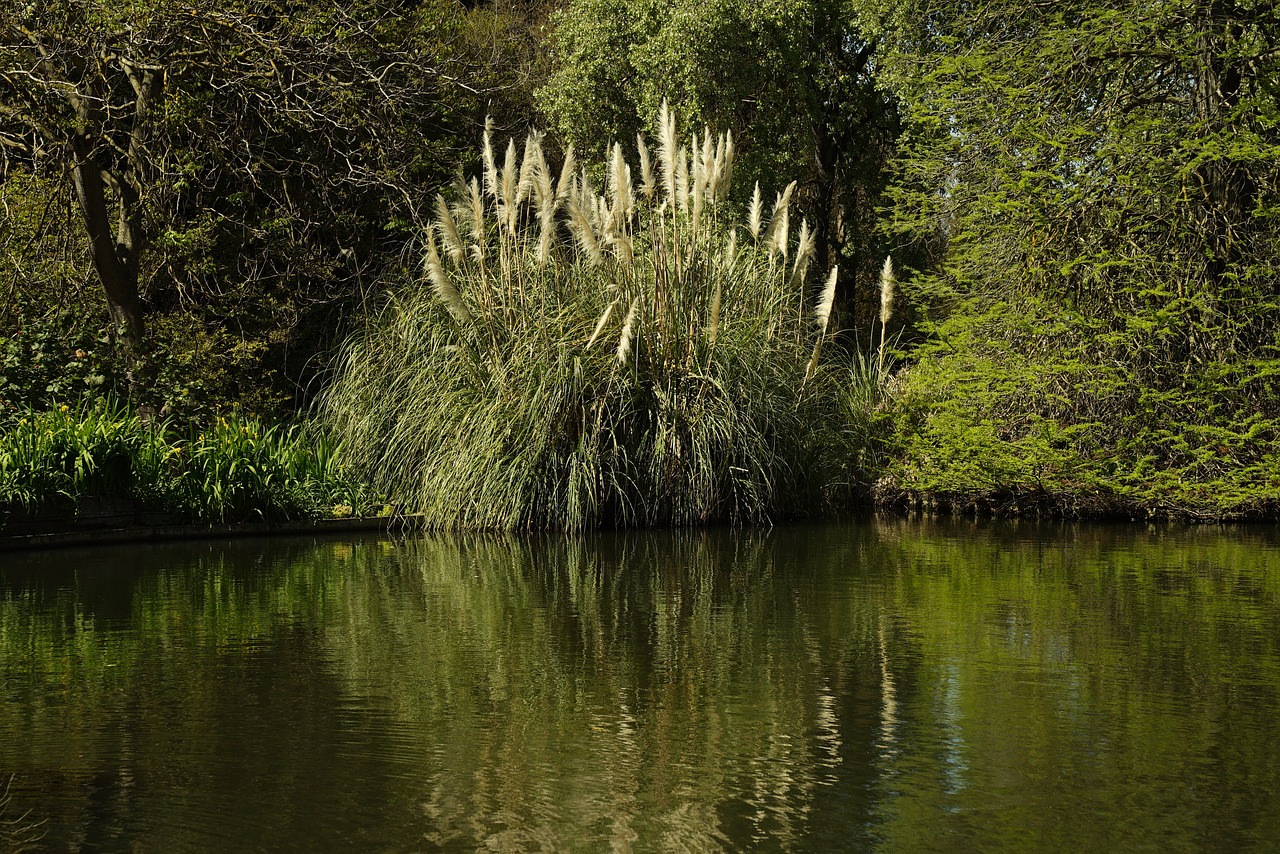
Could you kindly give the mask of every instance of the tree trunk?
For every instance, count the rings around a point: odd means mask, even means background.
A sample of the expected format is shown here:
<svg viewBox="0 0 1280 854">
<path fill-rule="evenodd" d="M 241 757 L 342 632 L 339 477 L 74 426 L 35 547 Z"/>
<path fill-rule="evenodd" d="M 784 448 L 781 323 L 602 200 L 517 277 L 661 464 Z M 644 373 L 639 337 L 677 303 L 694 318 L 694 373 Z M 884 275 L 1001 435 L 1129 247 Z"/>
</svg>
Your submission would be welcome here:
<svg viewBox="0 0 1280 854">
<path fill-rule="evenodd" d="M 144 331 L 143 313 L 138 288 L 137 258 L 133 245 L 120 245 L 114 237 L 105 195 L 105 175 L 96 160 L 94 143 L 83 134 L 77 134 L 71 139 L 75 157 L 72 167 L 73 184 L 90 243 L 93 266 L 105 290 L 111 320 L 123 329 L 125 347 L 136 356 L 139 351 Z M 125 199 L 121 199 L 121 220 L 119 232 L 132 244 L 133 238 L 126 227 Z"/>
</svg>

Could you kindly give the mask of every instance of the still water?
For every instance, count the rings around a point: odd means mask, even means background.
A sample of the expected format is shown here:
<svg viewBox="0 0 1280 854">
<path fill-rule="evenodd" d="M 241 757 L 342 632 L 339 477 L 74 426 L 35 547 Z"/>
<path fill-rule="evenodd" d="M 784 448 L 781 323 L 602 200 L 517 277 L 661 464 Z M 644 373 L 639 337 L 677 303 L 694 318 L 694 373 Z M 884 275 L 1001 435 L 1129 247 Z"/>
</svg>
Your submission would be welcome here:
<svg viewBox="0 0 1280 854">
<path fill-rule="evenodd" d="M 756 532 L 664 533 L 575 539 L 476 537 L 242 540 L 0 556 L 0 779 L 12 779 L 0 824 L 0 844 L 40 833 L 35 850 L 119 851 L 738 850 L 1265 850 L 1280 847 L 1280 531 L 943 525 L 877 521 Z"/>
</svg>

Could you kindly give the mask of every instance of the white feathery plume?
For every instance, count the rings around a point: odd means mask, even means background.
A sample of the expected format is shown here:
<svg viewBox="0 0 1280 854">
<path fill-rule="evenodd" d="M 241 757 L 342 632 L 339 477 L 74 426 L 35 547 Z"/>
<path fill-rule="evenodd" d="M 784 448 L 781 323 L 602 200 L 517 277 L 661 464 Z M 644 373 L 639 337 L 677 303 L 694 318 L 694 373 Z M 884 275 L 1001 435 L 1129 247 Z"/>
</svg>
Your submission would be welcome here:
<svg viewBox="0 0 1280 854">
<path fill-rule="evenodd" d="M 731 182 L 734 151 L 732 133 L 726 132 L 721 135 L 717 143 L 714 157 L 715 161 L 715 176 L 711 191 L 712 196 L 715 201 L 720 201 L 727 197 Z"/>
<path fill-rule="evenodd" d="M 684 149 L 677 149 L 676 154 L 675 189 L 675 199 L 681 211 L 687 213 L 689 200 L 689 165 Z"/>
<path fill-rule="evenodd" d="M 797 183 L 793 180 L 783 192 L 777 195 L 770 222 L 765 231 L 765 241 L 770 253 L 781 252 L 785 258 L 787 252 L 788 228 L 789 221 L 788 214 L 790 200 Z"/>
<path fill-rule="evenodd" d="M 607 180 L 607 194 L 616 206 L 621 194 L 623 158 L 620 143 L 614 142 L 609 153 L 609 158 Z"/>
<path fill-rule="evenodd" d="M 708 194 L 713 193 L 716 177 L 717 165 L 716 160 L 714 138 L 709 128 L 704 128 L 704 138 L 701 150 L 702 175 L 703 179 L 700 186 L 701 191 Z"/>
<path fill-rule="evenodd" d="M 881 301 L 880 320 L 882 325 L 887 324 L 891 318 L 895 292 L 895 278 L 891 255 L 886 257 L 880 276 L 880 291 Z"/>
<path fill-rule="evenodd" d="M 825 334 L 833 308 L 838 274 L 838 265 L 831 268 L 831 270 L 820 296 L 819 301 L 815 309 L 814 318 L 815 322 L 819 328 L 819 335 Z"/>
<path fill-rule="evenodd" d="M 489 116 L 486 120 L 483 148 L 484 170 L 484 183 L 486 192 L 497 201 L 499 193 L 499 177 L 492 145 L 493 118 Z"/>
<path fill-rule="evenodd" d="M 566 151 L 555 193 L 557 201 L 563 201 L 571 191 L 577 166 L 576 153 L 571 143 Z"/>
<path fill-rule="evenodd" d="M 675 120 L 671 113 L 668 103 L 664 98 L 659 112 L 660 140 L 659 154 L 668 201 L 674 206 L 678 203 L 676 192 L 676 158 L 680 155 L 676 135 Z"/>
<path fill-rule="evenodd" d="M 614 299 L 606 308 L 599 319 L 592 334 L 586 344 L 586 348 L 590 349 L 598 339 L 603 331 L 614 309 L 618 303 L 618 299 Z"/>
<path fill-rule="evenodd" d="M 443 194 L 436 194 L 436 211 L 444 249 L 455 264 L 460 264 L 464 257 L 464 243 Z"/>
<path fill-rule="evenodd" d="M 706 181 L 706 164 L 701 157 L 701 148 L 699 135 L 694 133 L 688 148 L 689 153 L 691 193 L 696 193 Z"/>
<path fill-rule="evenodd" d="M 754 241 L 759 241 L 761 229 L 763 211 L 761 193 L 759 182 L 757 180 L 749 210 L 748 221 L 748 227 Z"/>
<path fill-rule="evenodd" d="M 552 178 L 541 142 L 541 134 L 534 143 L 533 154 L 533 174 L 531 182 L 534 197 L 540 209 L 547 204 L 554 203 L 555 199 L 552 183 Z"/>
<path fill-rule="evenodd" d="M 718 197 L 723 167 L 724 143 L 724 134 L 716 139 L 709 161 L 707 185 L 707 196 L 713 204 L 718 201 Z"/>
<path fill-rule="evenodd" d="M 426 235 L 427 250 L 426 265 L 429 279 L 438 298 L 442 301 L 458 323 L 462 324 L 470 321 L 470 315 L 460 295 L 449 278 L 444 269 L 436 247 L 434 229 L 428 227 Z"/>
<path fill-rule="evenodd" d="M 514 233 L 518 218 L 516 204 L 518 176 L 517 155 L 514 140 L 509 140 L 505 161 L 500 178 L 500 189 L 505 223 L 510 233 Z"/>
<path fill-rule="evenodd" d="M 806 382 L 817 368 L 820 351 L 833 307 L 836 285 L 838 277 L 838 266 L 833 266 L 815 311 L 814 319 L 819 328 L 818 336 L 815 342 L 811 357 L 808 363 L 802 383 Z"/>
<path fill-rule="evenodd" d="M 640 298 L 636 297 L 632 302 L 625 318 L 616 354 L 616 358 L 619 364 L 625 365 L 630 354 L 633 342 Z"/>
<path fill-rule="evenodd" d="M 814 234 L 810 229 L 806 219 L 802 219 L 802 224 L 798 240 L 797 251 L 792 271 L 791 282 L 795 286 L 803 281 L 814 255 L 816 247 L 816 239 Z"/>
<path fill-rule="evenodd" d="M 615 143 L 612 150 L 609 171 L 609 194 L 613 202 L 612 209 L 615 226 L 621 228 L 624 222 L 630 219 L 634 206 L 630 168 L 624 157 L 620 144 Z"/>
<path fill-rule="evenodd" d="M 646 200 L 652 200 L 656 187 L 650 153 L 642 134 L 637 133 L 637 146 L 640 162 L 642 184 L 641 191 Z"/>
<path fill-rule="evenodd" d="M 578 200 L 571 196 L 567 205 L 569 216 L 568 223 L 582 251 L 586 256 L 592 266 L 598 266 L 603 260 L 602 252 L 593 227 L 589 217 L 582 207 Z"/>
<path fill-rule="evenodd" d="M 472 178 L 469 186 L 470 190 L 470 204 L 471 212 L 468 218 L 473 236 L 479 241 L 483 240 L 485 224 L 485 206 L 479 183 L 476 178 Z"/>
<path fill-rule="evenodd" d="M 523 155 L 520 162 L 520 168 L 517 174 L 515 203 L 518 208 L 532 192 L 535 168 L 534 148 L 534 139 L 531 131 L 526 137 L 523 148 Z"/>
<path fill-rule="evenodd" d="M 880 332 L 880 340 L 878 352 L 878 361 L 879 367 L 883 372 L 885 355 L 887 322 L 891 319 L 894 298 L 895 284 L 894 272 L 891 255 L 887 257 L 880 276 L 881 307 L 880 316 L 881 325 Z"/>
</svg>

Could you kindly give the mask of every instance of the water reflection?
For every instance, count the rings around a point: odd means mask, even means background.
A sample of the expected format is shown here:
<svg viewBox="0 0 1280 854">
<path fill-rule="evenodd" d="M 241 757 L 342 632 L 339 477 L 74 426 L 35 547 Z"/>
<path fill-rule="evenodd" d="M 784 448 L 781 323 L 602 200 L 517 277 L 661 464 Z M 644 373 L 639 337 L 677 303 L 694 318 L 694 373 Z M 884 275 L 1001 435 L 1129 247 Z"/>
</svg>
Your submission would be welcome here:
<svg viewBox="0 0 1280 854">
<path fill-rule="evenodd" d="M 511 850 L 919 849 L 1245 846 L 1280 837 L 1280 552 L 1270 532 L 945 527 L 883 522 L 756 532 L 668 533 L 540 540 L 462 535 L 415 540 L 253 541 L 3 558 L 0 568 L 0 774 L 15 773 L 14 807 L 43 817 L 50 849 L 490 849 Z"/>
</svg>

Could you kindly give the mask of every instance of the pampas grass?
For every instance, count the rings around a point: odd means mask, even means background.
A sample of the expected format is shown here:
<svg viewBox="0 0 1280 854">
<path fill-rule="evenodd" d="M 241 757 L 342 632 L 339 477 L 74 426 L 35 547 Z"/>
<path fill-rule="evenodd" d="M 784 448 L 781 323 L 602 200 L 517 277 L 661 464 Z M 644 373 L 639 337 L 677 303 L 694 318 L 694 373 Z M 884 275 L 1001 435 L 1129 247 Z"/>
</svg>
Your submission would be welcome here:
<svg viewBox="0 0 1280 854">
<path fill-rule="evenodd" d="M 513 141 L 500 168 L 488 132 L 482 149 L 483 182 L 459 183 L 455 206 L 436 203 L 438 218 L 425 236 L 425 287 L 405 289 L 391 297 L 375 323 L 348 343 L 318 412 L 363 475 L 405 509 L 421 512 L 432 527 L 523 529 L 761 521 L 816 510 L 838 489 L 850 453 L 841 423 L 841 372 L 819 364 L 818 353 L 832 316 L 833 283 L 811 296 L 807 275 L 815 252 L 808 223 L 802 223 L 793 264 L 787 265 L 792 184 L 778 195 L 766 227 L 758 186 L 746 225 L 734 222 L 726 205 L 735 152 L 732 137 L 707 132 L 685 145 L 669 108 L 662 105 L 655 155 L 643 138 L 637 139 L 639 185 L 621 145 L 609 146 L 601 194 L 570 152 L 553 188 L 539 137 L 530 136 L 518 165 Z"/>
<path fill-rule="evenodd" d="M 893 265 L 891 256 L 886 256 L 885 262 L 882 268 L 879 281 L 880 289 L 880 339 L 878 351 L 878 362 L 879 367 L 882 373 L 885 361 L 886 333 L 887 325 L 892 316 L 895 291 L 895 282 Z"/>
</svg>

